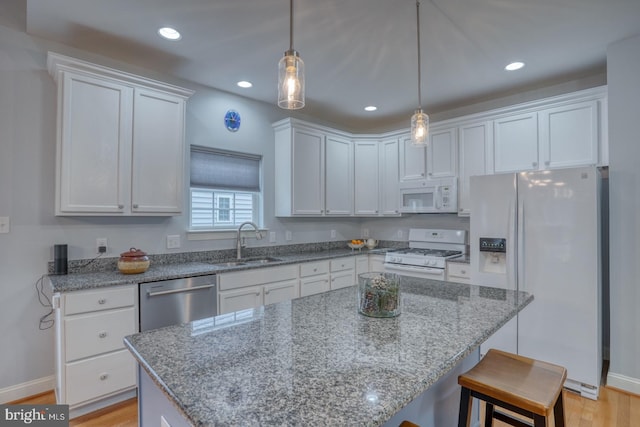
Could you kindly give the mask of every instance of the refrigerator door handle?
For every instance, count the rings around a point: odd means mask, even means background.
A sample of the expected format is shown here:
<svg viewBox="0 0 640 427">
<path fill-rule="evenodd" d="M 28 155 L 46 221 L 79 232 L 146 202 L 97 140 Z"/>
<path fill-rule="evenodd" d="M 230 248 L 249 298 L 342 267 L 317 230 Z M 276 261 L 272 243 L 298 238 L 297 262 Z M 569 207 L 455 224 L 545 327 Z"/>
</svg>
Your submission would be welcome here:
<svg viewBox="0 0 640 427">
<path fill-rule="evenodd" d="M 507 216 L 508 219 L 507 224 L 507 247 L 506 260 L 507 288 L 514 287 L 512 288 L 517 290 L 517 279 L 516 274 L 517 270 L 516 266 L 517 260 L 516 241 L 516 213 L 515 204 L 509 201 Z"/>
<path fill-rule="evenodd" d="M 525 208 L 524 201 L 518 201 L 518 215 L 517 226 L 518 230 L 517 235 L 517 265 L 517 283 L 516 290 L 526 290 L 525 275 L 524 248 L 525 246 Z"/>
</svg>

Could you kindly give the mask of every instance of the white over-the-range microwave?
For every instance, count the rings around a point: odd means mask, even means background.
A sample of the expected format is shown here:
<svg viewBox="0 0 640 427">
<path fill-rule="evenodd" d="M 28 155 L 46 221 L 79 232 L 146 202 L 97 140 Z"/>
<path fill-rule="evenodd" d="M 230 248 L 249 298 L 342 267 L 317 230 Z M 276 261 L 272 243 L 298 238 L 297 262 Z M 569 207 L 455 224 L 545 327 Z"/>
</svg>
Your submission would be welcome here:
<svg viewBox="0 0 640 427">
<path fill-rule="evenodd" d="M 410 181 L 401 182 L 400 187 L 401 205 L 400 212 L 405 213 L 457 213 L 457 177 Z"/>
</svg>

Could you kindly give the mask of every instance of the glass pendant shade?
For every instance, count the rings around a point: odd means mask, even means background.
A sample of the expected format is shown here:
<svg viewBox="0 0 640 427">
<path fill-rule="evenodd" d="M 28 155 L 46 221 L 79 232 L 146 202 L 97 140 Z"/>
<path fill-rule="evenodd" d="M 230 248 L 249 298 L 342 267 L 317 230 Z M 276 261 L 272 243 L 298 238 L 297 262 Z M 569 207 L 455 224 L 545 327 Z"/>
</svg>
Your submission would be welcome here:
<svg viewBox="0 0 640 427">
<path fill-rule="evenodd" d="M 278 105 L 280 108 L 293 110 L 305 107 L 305 91 L 304 68 L 304 63 L 295 50 L 288 50 L 280 60 L 278 66 Z"/>
<path fill-rule="evenodd" d="M 428 141 L 429 123 L 429 116 L 420 109 L 417 109 L 411 119 L 411 141 L 412 145 L 419 146 L 426 146 Z"/>
</svg>

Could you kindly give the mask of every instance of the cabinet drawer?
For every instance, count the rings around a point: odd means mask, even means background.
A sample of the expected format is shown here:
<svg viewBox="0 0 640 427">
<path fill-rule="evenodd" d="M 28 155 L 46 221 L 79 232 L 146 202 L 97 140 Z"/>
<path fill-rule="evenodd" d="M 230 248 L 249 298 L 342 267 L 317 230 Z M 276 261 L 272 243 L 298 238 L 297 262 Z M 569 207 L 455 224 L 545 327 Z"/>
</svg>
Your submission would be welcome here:
<svg viewBox="0 0 640 427">
<path fill-rule="evenodd" d="M 83 292 L 73 292 L 64 295 L 65 299 L 65 314 L 68 315 L 124 307 L 133 306 L 135 303 L 135 290 L 133 286 L 119 288 L 108 288 Z"/>
<path fill-rule="evenodd" d="M 315 275 L 328 273 L 330 265 L 329 261 L 318 261 L 316 262 L 312 262 L 304 263 L 300 265 L 300 276 L 302 277 L 311 276 Z"/>
<path fill-rule="evenodd" d="M 447 272 L 449 276 L 453 276 L 463 278 L 470 279 L 470 265 L 462 263 L 447 263 Z"/>
<path fill-rule="evenodd" d="M 355 257 L 347 257 L 343 258 L 335 259 L 330 261 L 330 271 L 332 272 L 353 269 L 355 269 Z"/>
<path fill-rule="evenodd" d="M 328 273 L 323 275 L 315 276 L 300 280 L 300 296 L 302 297 L 314 294 L 325 292 L 330 290 L 330 282 Z"/>
<path fill-rule="evenodd" d="M 66 364 L 67 398 L 65 404 L 72 405 L 125 389 L 136 385 L 136 365 L 135 360 L 128 350 L 121 350 L 116 352 L 72 363 Z"/>
<path fill-rule="evenodd" d="M 353 270 L 349 272 L 344 272 L 337 274 L 331 274 L 331 289 L 337 289 L 354 285 L 356 284 L 354 271 Z"/>
<path fill-rule="evenodd" d="M 223 273 L 218 276 L 218 280 L 219 290 L 224 290 L 235 289 L 244 287 L 293 279 L 297 278 L 297 265 L 288 265 L 275 267 L 261 268 L 237 272 Z"/>
<path fill-rule="evenodd" d="M 71 361 L 124 348 L 123 337 L 136 332 L 135 308 L 130 308 L 114 310 L 70 317 L 64 320 L 65 330 L 66 361 Z"/>
</svg>

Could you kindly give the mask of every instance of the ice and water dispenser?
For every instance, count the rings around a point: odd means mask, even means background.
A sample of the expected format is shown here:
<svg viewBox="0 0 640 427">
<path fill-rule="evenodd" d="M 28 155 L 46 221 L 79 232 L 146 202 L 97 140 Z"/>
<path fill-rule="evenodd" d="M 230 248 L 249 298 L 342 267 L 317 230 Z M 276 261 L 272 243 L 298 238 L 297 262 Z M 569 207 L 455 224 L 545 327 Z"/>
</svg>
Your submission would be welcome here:
<svg viewBox="0 0 640 427">
<path fill-rule="evenodd" d="M 507 275 L 507 245 L 505 238 L 479 237 L 479 270 L 483 273 L 500 274 Z"/>
</svg>

